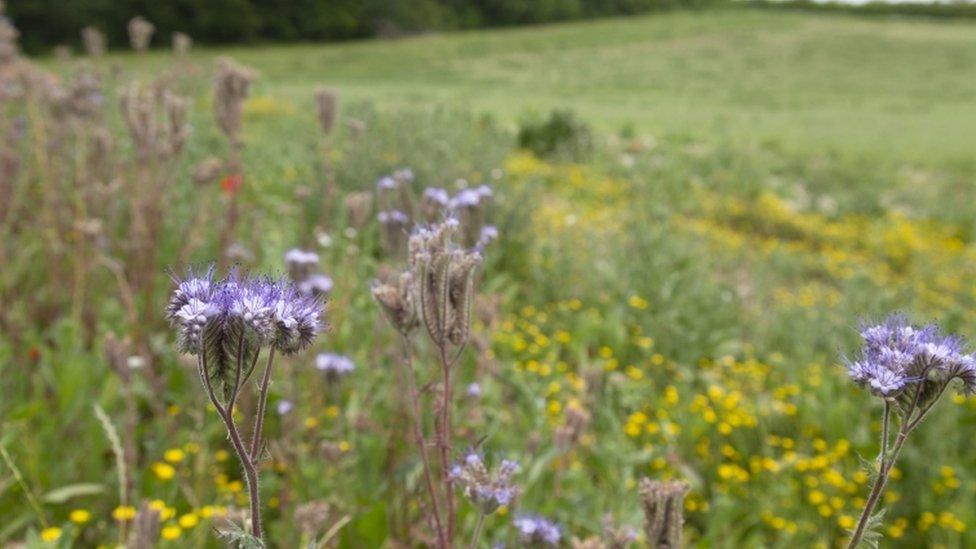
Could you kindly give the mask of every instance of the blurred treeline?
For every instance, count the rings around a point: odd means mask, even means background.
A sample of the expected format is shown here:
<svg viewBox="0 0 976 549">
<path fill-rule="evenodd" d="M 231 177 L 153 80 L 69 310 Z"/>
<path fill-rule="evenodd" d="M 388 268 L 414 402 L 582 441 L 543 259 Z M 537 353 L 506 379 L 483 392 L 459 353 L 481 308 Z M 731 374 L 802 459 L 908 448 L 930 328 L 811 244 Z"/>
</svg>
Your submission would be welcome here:
<svg viewBox="0 0 976 549">
<path fill-rule="evenodd" d="M 29 52 L 42 52 L 54 45 L 79 43 L 79 29 L 92 24 L 107 34 L 111 48 L 127 46 L 126 23 L 132 16 L 141 15 L 157 25 L 154 46 L 168 45 L 170 34 L 176 30 L 189 34 L 200 43 L 244 43 L 264 41 L 338 40 L 429 31 L 515 25 L 630 14 L 681 6 L 696 6 L 720 2 L 724 0 L 160 0 L 8 0 L 7 12 L 22 33 L 21 44 Z"/>
</svg>

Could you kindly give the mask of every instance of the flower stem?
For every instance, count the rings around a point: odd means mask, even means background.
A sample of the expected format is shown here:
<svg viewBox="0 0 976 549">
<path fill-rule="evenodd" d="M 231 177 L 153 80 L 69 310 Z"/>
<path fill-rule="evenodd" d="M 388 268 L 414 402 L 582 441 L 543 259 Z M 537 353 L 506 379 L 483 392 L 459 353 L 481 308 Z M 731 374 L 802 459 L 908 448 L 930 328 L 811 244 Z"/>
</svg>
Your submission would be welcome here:
<svg viewBox="0 0 976 549">
<path fill-rule="evenodd" d="M 264 418 L 266 410 L 272 368 L 275 351 L 274 347 L 270 347 L 267 364 L 262 378 L 259 395 L 258 409 L 256 414 L 249 455 L 251 460 L 256 461 L 260 452 Z"/>
<path fill-rule="evenodd" d="M 485 517 L 484 513 L 479 513 L 477 522 L 470 546 L 470 549 L 477 549 L 477 547 L 483 525 Z"/>
<path fill-rule="evenodd" d="M 427 490 L 431 499 L 432 513 L 438 541 L 440 547 L 447 547 L 442 524 L 440 507 L 436 490 L 433 483 L 430 462 L 427 452 L 427 443 L 423 431 L 422 418 L 417 387 L 412 362 L 412 357 L 409 339 L 403 335 L 401 339 L 404 355 L 402 363 L 405 371 L 412 411 L 413 420 L 414 436 L 420 452 L 423 465 L 425 482 Z"/>
<path fill-rule="evenodd" d="M 448 358 L 446 345 L 440 345 L 440 355 L 443 377 L 442 414 L 440 428 L 440 446 L 443 480 L 445 491 L 447 521 L 446 532 L 446 541 L 449 546 L 453 546 L 454 517 L 453 484 L 450 474 L 451 421 L 450 417 L 451 399 L 451 363 Z"/>
</svg>

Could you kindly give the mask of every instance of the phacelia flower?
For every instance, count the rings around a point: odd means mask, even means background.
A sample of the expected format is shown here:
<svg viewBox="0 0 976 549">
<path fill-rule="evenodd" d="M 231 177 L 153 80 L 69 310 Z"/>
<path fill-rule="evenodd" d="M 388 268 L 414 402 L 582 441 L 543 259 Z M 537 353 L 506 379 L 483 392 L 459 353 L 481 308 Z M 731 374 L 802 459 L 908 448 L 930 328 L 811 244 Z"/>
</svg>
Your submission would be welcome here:
<svg viewBox="0 0 976 549">
<path fill-rule="evenodd" d="M 527 545 L 557 547 L 562 537 L 560 528 L 554 523 L 541 517 L 529 515 L 521 515 L 514 520 L 513 524 L 518 531 L 520 542 Z"/>
<path fill-rule="evenodd" d="M 964 341 L 955 336 L 942 334 L 934 324 L 922 327 L 912 326 L 903 315 L 892 315 L 880 324 L 863 325 L 860 332 L 863 342 L 862 348 L 856 357 L 845 361 L 849 375 L 854 382 L 882 398 L 893 399 L 906 393 L 915 394 L 914 388 L 919 388 L 922 399 L 936 396 L 951 380 L 958 379 L 962 382 L 963 391 L 969 395 L 976 391 L 976 361 L 972 355 L 964 353 Z"/>
<path fill-rule="evenodd" d="M 238 370 L 238 362 L 243 362 L 242 371 L 246 376 L 262 347 L 269 346 L 286 354 L 292 354 L 308 347 L 322 327 L 321 302 L 316 298 L 302 294 L 290 283 L 263 278 L 251 278 L 234 274 L 222 280 L 214 280 L 212 267 L 202 276 L 195 276 L 191 270 L 186 279 L 176 280 L 176 287 L 166 308 L 166 316 L 178 335 L 178 347 L 181 352 L 202 356 L 208 375 L 214 382 L 233 385 L 233 377 Z"/>
<path fill-rule="evenodd" d="M 520 492 L 519 488 L 514 483 L 512 477 L 518 469 L 518 465 L 515 461 L 505 460 L 493 471 L 489 471 L 480 455 L 473 451 L 466 454 L 460 462 L 451 467 L 449 473 L 452 479 L 461 489 L 463 493 L 479 511 L 486 515 L 492 513 L 500 507 L 510 505 Z"/>
<path fill-rule="evenodd" d="M 335 380 L 352 372 L 355 368 L 355 363 L 350 357 L 333 353 L 323 353 L 316 356 L 315 366 L 318 370 L 326 374 L 327 379 Z"/>
</svg>

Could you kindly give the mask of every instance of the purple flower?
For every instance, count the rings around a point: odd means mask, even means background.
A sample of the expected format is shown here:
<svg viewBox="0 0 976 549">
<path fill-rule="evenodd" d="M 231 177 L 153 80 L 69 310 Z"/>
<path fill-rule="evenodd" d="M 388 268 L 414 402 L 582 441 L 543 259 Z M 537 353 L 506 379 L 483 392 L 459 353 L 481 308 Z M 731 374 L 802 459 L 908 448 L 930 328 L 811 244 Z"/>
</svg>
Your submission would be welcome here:
<svg viewBox="0 0 976 549">
<path fill-rule="evenodd" d="M 283 258 L 289 267 L 297 266 L 295 267 L 317 266 L 319 262 L 319 255 L 313 252 L 301 250 L 296 248 L 288 251 Z"/>
<path fill-rule="evenodd" d="M 855 359 L 845 361 L 849 375 L 854 382 L 883 398 L 890 399 L 923 383 L 938 390 L 934 392 L 924 391 L 925 394 L 934 395 L 954 379 L 960 379 L 967 395 L 976 391 L 976 361 L 973 356 L 964 353 L 964 342 L 956 336 L 942 334 L 935 325 L 920 327 L 911 325 L 904 316 L 895 314 L 879 324 L 862 325 L 860 332 L 863 342 L 863 348 Z"/>
<path fill-rule="evenodd" d="M 350 357 L 333 353 L 323 353 L 316 356 L 315 368 L 323 372 L 330 378 L 338 378 L 352 372 L 355 368 L 355 364 Z"/>
<path fill-rule="evenodd" d="M 513 524 L 519 532 L 520 542 L 527 544 L 557 546 L 561 539 L 561 532 L 559 527 L 554 523 L 541 517 L 529 515 L 521 515 L 514 520 Z"/>
<path fill-rule="evenodd" d="M 471 189 L 463 189 L 456 196 L 451 199 L 449 204 L 452 209 L 465 208 L 473 208 L 478 206 L 482 197 L 478 191 Z"/>
<path fill-rule="evenodd" d="M 424 193 L 424 200 L 443 206 L 447 206 L 450 200 L 448 192 L 442 188 L 427 188 Z"/>
<path fill-rule="evenodd" d="M 464 457 L 461 462 L 452 466 L 450 470 L 450 476 L 463 493 L 480 512 L 486 515 L 494 512 L 501 506 L 510 504 L 518 495 L 520 491 L 513 481 L 512 476 L 517 469 L 517 464 L 512 461 L 505 461 L 493 471 L 488 469 L 481 455 L 471 450 Z"/>
<path fill-rule="evenodd" d="M 377 182 L 377 188 L 381 190 L 392 190 L 397 188 L 398 184 L 397 180 L 389 176 L 385 176 L 380 178 Z"/>
<path fill-rule="evenodd" d="M 466 396 L 470 398 L 475 399 L 481 397 L 482 393 L 482 389 L 479 383 L 472 383 L 467 386 L 466 391 Z"/>
<path fill-rule="evenodd" d="M 402 182 L 409 183 L 414 180 L 414 174 L 410 167 L 394 171 L 393 178 L 397 180 Z"/>
<path fill-rule="evenodd" d="M 398 210 L 389 210 L 387 211 L 383 211 L 378 213 L 377 217 L 380 223 L 387 224 L 405 224 L 409 222 L 409 217 L 404 213 Z"/>
<path fill-rule="evenodd" d="M 289 400 L 280 400 L 277 404 L 276 409 L 277 413 L 281 416 L 287 415 L 292 411 L 294 407 L 293 403 Z"/>
<path fill-rule="evenodd" d="M 273 343 L 276 349 L 288 355 L 296 353 L 308 347 L 318 333 L 322 331 L 323 325 L 321 318 L 321 302 L 315 297 L 302 294 L 292 285 L 285 285 L 276 289 L 278 294 L 273 311 Z"/>
<path fill-rule="evenodd" d="M 298 288 L 302 294 L 315 296 L 328 294 L 333 289 L 333 280 L 328 276 L 320 274 L 314 274 L 299 283 Z"/>
</svg>

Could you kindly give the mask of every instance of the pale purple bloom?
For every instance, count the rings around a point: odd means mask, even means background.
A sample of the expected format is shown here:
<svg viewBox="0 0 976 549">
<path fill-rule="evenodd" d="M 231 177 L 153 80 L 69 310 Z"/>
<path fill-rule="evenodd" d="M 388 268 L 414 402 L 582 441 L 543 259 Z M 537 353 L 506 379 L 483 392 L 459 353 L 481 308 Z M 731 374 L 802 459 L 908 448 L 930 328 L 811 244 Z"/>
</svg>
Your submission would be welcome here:
<svg viewBox="0 0 976 549">
<path fill-rule="evenodd" d="M 922 383 L 942 386 L 957 378 L 962 381 L 964 391 L 971 394 L 976 388 L 976 362 L 971 355 L 965 354 L 963 341 L 959 337 L 943 335 L 934 324 L 922 327 L 912 326 L 903 315 L 892 315 L 880 324 L 862 326 L 860 332 L 863 342 L 863 348 L 855 359 L 846 361 L 849 376 L 856 383 L 868 389 L 878 397 L 891 398 Z"/>
<path fill-rule="evenodd" d="M 424 193 L 424 199 L 442 206 L 447 206 L 450 200 L 448 192 L 442 188 L 427 188 Z"/>
<path fill-rule="evenodd" d="M 478 206 L 482 197 L 478 191 L 471 189 L 462 190 L 450 200 L 450 207 L 453 209 L 462 208 L 466 207 L 471 208 Z"/>
<path fill-rule="evenodd" d="M 290 267 L 294 266 L 299 267 L 316 266 L 319 262 L 319 255 L 313 252 L 301 250 L 296 248 L 288 251 L 284 257 L 286 264 Z"/>
<path fill-rule="evenodd" d="M 414 173 L 410 167 L 397 170 L 394 172 L 393 176 L 396 180 L 408 183 L 412 182 L 414 179 Z"/>
<path fill-rule="evenodd" d="M 468 385 L 466 389 L 466 396 L 470 398 L 475 399 L 480 398 L 482 394 L 482 390 L 481 385 L 475 382 Z"/>
<path fill-rule="evenodd" d="M 490 471 L 485 464 L 483 458 L 477 453 L 472 451 L 465 455 L 463 461 L 452 466 L 449 475 L 452 481 L 460 487 L 463 493 L 480 512 L 487 515 L 492 513 L 502 506 L 510 504 L 519 494 L 519 489 L 514 483 L 512 477 L 518 467 L 516 462 L 507 460 L 503 461 L 494 471 Z"/>
<path fill-rule="evenodd" d="M 525 544 L 546 545 L 554 547 L 558 545 L 561 539 L 561 533 L 560 529 L 557 525 L 550 521 L 541 517 L 529 515 L 521 515 L 514 520 L 513 524 L 519 532 L 520 541 Z"/>
<path fill-rule="evenodd" d="M 178 346 L 183 353 L 198 354 L 207 346 L 208 352 L 207 360 L 221 370 L 236 359 L 236 352 L 255 353 L 266 344 L 286 354 L 292 354 L 307 347 L 322 328 L 320 300 L 300 294 L 291 283 L 263 278 L 248 278 L 235 273 L 220 281 L 213 280 L 213 270 L 209 269 L 204 276 L 189 275 L 186 279 L 177 280 L 177 285 L 166 308 L 168 319 L 178 333 Z M 243 343 L 245 347 L 240 351 L 234 351 Z"/>
<path fill-rule="evenodd" d="M 397 223 L 401 224 L 405 224 L 409 222 L 409 217 L 404 213 L 398 210 L 390 210 L 379 212 L 377 217 L 380 223 L 387 224 Z"/>
<path fill-rule="evenodd" d="M 320 274 L 313 274 L 298 284 L 298 288 L 301 293 L 308 295 L 324 295 L 330 293 L 333 287 L 333 280 L 328 276 Z"/>
<path fill-rule="evenodd" d="M 294 406 L 290 400 L 280 400 L 277 404 L 276 409 L 277 413 L 282 416 L 289 414 L 293 410 Z"/>
<path fill-rule="evenodd" d="M 350 357 L 333 353 L 321 353 L 316 358 L 315 365 L 316 369 L 323 372 L 329 377 L 335 379 L 352 372 L 355 368 L 355 364 Z"/>
<path fill-rule="evenodd" d="M 377 182 L 377 188 L 381 190 L 392 190 L 397 188 L 398 184 L 397 180 L 389 176 L 385 176 L 380 178 Z"/>
</svg>

